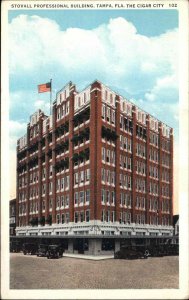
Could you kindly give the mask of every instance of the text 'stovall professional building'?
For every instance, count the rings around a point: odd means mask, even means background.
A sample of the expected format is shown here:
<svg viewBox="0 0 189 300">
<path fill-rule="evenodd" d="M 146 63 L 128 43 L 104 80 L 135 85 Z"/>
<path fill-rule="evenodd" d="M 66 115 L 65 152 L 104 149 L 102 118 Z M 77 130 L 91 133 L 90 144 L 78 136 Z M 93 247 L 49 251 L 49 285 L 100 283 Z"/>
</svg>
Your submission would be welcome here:
<svg viewBox="0 0 189 300">
<path fill-rule="evenodd" d="M 173 234 L 172 222 L 173 212 L 173 130 L 162 122 L 156 119 L 111 90 L 99 81 L 96 81 L 80 93 L 71 82 L 58 92 L 52 108 L 52 116 L 47 116 L 40 110 L 31 116 L 26 135 L 18 140 L 17 153 L 17 235 L 57 235 L 64 236 L 85 235 L 134 236 L 141 235 L 146 236 L 155 235 L 160 236 Z"/>
</svg>

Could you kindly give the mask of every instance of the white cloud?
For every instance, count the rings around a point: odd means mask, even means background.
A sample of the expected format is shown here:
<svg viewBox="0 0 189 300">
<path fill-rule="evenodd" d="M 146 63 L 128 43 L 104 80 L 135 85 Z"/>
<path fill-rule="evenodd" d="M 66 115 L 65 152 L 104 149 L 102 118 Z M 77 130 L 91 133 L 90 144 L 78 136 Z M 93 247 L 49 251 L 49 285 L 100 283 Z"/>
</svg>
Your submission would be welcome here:
<svg viewBox="0 0 189 300">
<path fill-rule="evenodd" d="M 108 81 L 110 85 L 115 85 L 124 86 L 129 93 L 135 93 L 136 90 L 144 91 L 147 87 L 151 89 L 154 85 L 158 77 L 174 76 L 177 71 L 177 30 L 170 31 L 156 37 L 148 37 L 138 34 L 134 25 L 121 17 L 109 20 L 109 23 L 101 25 L 94 29 L 88 30 L 76 28 L 72 28 L 62 31 L 56 22 L 49 19 L 36 16 L 31 16 L 21 15 L 12 20 L 9 26 L 10 48 L 10 69 L 12 74 L 23 72 L 33 72 L 37 74 L 43 67 L 46 71 L 53 66 L 57 73 L 65 74 L 67 72 L 82 75 L 82 80 L 93 76 L 93 80 L 100 74 L 103 80 Z"/>
<path fill-rule="evenodd" d="M 9 143 L 10 149 L 16 149 L 16 144 L 18 139 L 26 133 L 27 127 L 27 123 L 23 122 L 16 121 L 10 120 L 9 123 L 9 137 L 10 135 Z"/>
</svg>

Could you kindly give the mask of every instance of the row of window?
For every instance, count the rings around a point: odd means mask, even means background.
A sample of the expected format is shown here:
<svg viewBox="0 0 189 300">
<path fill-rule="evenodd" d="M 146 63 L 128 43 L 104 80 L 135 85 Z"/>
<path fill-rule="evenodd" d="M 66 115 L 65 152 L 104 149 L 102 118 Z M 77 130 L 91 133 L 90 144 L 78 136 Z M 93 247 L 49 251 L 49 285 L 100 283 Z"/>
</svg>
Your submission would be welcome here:
<svg viewBox="0 0 189 300">
<path fill-rule="evenodd" d="M 141 157 L 146 158 L 146 146 L 142 144 L 138 143 L 136 143 L 136 155 L 140 156 Z"/>
<path fill-rule="evenodd" d="M 120 135 L 120 148 L 121 148 L 131 153 L 132 151 L 132 141 L 131 139 L 124 136 Z"/>
<path fill-rule="evenodd" d="M 126 132 L 128 133 L 132 133 L 132 126 L 133 128 L 132 120 L 131 120 L 127 118 L 122 115 L 120 115 L 120 129 L 121 129 Z"/>
<path fill-rule="evenodd" d="M 131 158 L 124 155 L 120 155 L 120 167 L 124 168 L 128 170 L 131 170 L 132 168 L 131 161 L 133 160 Z"/>
<path fill-rule="evenodd" d="M 103 189 L 101 191 L 101 202 L 104 206 L 106 204 L 111 205 L 115 205 L 115 192 L 113 191 L 111 191 Z"/>
<path fill-rule="evenodd" d="M 90 169 L 85 169 L 87 170 L 83 170 L 79 172 L 74 173 L 74 185 L 76 185 L 84 183 L 89 183 L 90 181 Z"/>
<path fill-rule="evenodd" d="M 32 127 L 30 127 L 30 139 L 32 139 L 36 137 L 39 133 L 39 124 L 37 124 Z"/>
<path fill-rule="evenodd" d="M 169 197 L 169 185 L 163 185 L 162 188 L 162 196 Z"/>
<path fill-rule="evenodd" d="M 119 222 L 121 223 L 125 223 L 123 224 L 127 223 L 131 223 L 131 213 L 127 212 L 120 212 L 119 218 Z"/>
<path fill-rule="evenodd" d="M 106 210 L 102 210 L 101 217 L 101 221 L 104 222 L 115 222 L 115 211 Z"/>
<path fill-rule="evenodd" d="M 159 136 L 156 134 L 152 132 L 150 132 L 150 144 L 151 144 L 157 147 L 159 146 Z"/>
<path fill-rule="evenodd" d="M 159 193 L 159 187 L 158 183 L 150 182 L 149 187 L 149 193 L 154 195 L 158 195 Z"/>
<path fill-rule="evenodd" d="M 61 208 L 59 207 L 64 208 L 68 208 L 69 206 L 69 194 L 64 194 L 66 195 L 57 196 L 56 199 L 56 208 Z M 52 208 L 52 199 L 50 199 L 49 204 L 49 209 Z"/>
<path fill-rule="evenodd" d="M 78 211 L 74 212 L 74 221 L 75 223 L 82 222 L 89 222 L 90 220 L 90 210 L 85 210 L 87 211 Z"/>
<path fill-rule="evenodd" d="M 138 209 L 145 209 L 145 197 L 137 196 L 136 199 L 135 207 Z"/>
<path fill-rule="evenodd" d="M 136 179 L 135 183 L 136 189 L 136 191 L 139 192 L 145 193 L 146 191 L 146 183 L 145 179 L 137 178 Z"/>
<path fill-rule="evenodd" d="M 146 175 L 146 163 L 141 161 L 136 161 L 136 171 L 137 173 L 142 175 Z"/>
<path fill-rule="evenodd" d="M 162 149 L 166 151 L 170 152 L 170 141 L 163 139 L 162 140 Z"/>
<path fill-rule="evenodd" d="M 162 180 L 168 182 L 170 181 L 170 175 L 168 170 L 163 169 L 162 172 Z"/>
<path fill-rule="evenodd" d="M 107 106 L 103 104 L 102 107 L 102 119 L 103 119 L 108 123 L 116 125 L 115 124 L 115 110 L 114 110 Z"/>
<path fill-rule="evenodd" d="M 164 153 L 162 155 L 162 165 L 169 167 L 170 165 L 170 156 L 168 154 Z"/>
<path fill-rule="evenodd" d="M 115 171 L 111 171 L 107 169 L 102 168 L 101 171 L 101 179 L 103 183 L 105 183 L 115 186 Z"/>
<path fill-rule="evenodd" d="M 115 165 L 115 151 L 113 150 L 107 149 L 103 147 L 102 148 L 102 161 L 105 162 L 110 163 Z"/>
<path fill-rule="evenodd" d="M 69 101 L 67 101 L 67 102 L 63 104 L 59 107 L 57 109 L 57 120 L 59 120 L 63 118 L 67 115 L 69 114 Z"/>
<path fill-rule="evenodd" d="M 149 176 L 157 179 L 159 178 L 159 174 L 158 167 L 154 166 L 151 166 L 150 164 L 149 169 Z"/>
<path fill-rule="evenodd" d="M 59 191 L 63 191 L 68 189 L 69 187 L 69 175 L 65 176 L 61 178 L 58 178 L 56 182 L 56 189 L 57 193 Z"/>
<path fill-rule="evenodd" d="M 90 190 L 88 189 L 84 191 L 76 192 L 74 194 L 74 205 L 77 206 L 77 205 L 82 206 L 83 206 L 85 202 L 86 205 L 89 205 L 90 203 Z"/>
<path fill-rule="evenodd" d="M 124 174 L 120 174 L 120 187 L 127 189 L 131 189 L 132 188 L 131 181 L 131 176 Z"/>
<path fill-rule="evenodd" d="M 121 192 L 120 195 L 120 206 L 124 206 L 128 208 L 132 207 L 131 206 L 131 195 L 132 194 L 126 193 Z"/>
</svg>

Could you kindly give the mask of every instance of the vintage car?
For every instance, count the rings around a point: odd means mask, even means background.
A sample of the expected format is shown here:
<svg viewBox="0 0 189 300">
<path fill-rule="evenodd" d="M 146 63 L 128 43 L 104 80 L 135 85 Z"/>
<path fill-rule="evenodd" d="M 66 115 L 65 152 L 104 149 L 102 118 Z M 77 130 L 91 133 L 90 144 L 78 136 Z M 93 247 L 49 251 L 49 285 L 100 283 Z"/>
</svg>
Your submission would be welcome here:
<svg viewBox="0 0 189 300">
<path fill-rule="evenodd" d="M 150 252 L 143 247 L 138 247 L 126 246 L 121 248 L 120 251 L 115 252 L 114 257 L 116 259 L 133 259 L 144 258 L 148 258 Z"/>
<path fill-rule="evenodd" d="M 150 246 L 149 247 L 149 253 L 150 255 L 148 256 L 155 257 L 161 257 L 165 255 L 166 253 L 164 248 L 163 245 L 152 245 Z"/>
<path fill-rule="evenodd" d="M 21 252 L 22 248 L 21 243 L 18 241 L 11 241 L 10 244 L 10 252 L 17 252 L 15 253 Z"/>
<path fill-rule="evenodd" d="M 29 254 L 33 255 L 37 254 L 37 252 L 38 248 L 36 244 L 32 243 L 24 243 L 23 246 L 23 253 L 24 255 Z"/>
<path fill-rule="evenodd" d="M 38 247 L 37 254 L 38 258 L 40 255 L 41 257 L 44 256 L 44 258 L 47 254 L 48 249 L 48 245 L 44 244 L 40 244 Z"/>
<path fill-rule="evenodd" d="M 49 245 L 48 248 L 48 250 L 46 255 L 48 259 L 51 258 L 59 258 L 63 256 L 63 250 L 61 246 L 59 245 Z"/>
</svg>

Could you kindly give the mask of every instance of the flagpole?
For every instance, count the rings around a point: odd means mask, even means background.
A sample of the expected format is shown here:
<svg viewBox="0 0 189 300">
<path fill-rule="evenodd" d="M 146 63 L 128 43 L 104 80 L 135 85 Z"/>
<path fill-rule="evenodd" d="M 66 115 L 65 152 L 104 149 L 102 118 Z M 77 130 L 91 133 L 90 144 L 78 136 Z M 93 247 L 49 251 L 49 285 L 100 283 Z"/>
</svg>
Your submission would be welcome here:
<svg viewBox="0 0 189 300">
<path fill-rule="evenodd" d="M 52 115 L 52 79 L 50 79 L 51 86 L 50 91 L 50 115 Z"/>
</svg>

